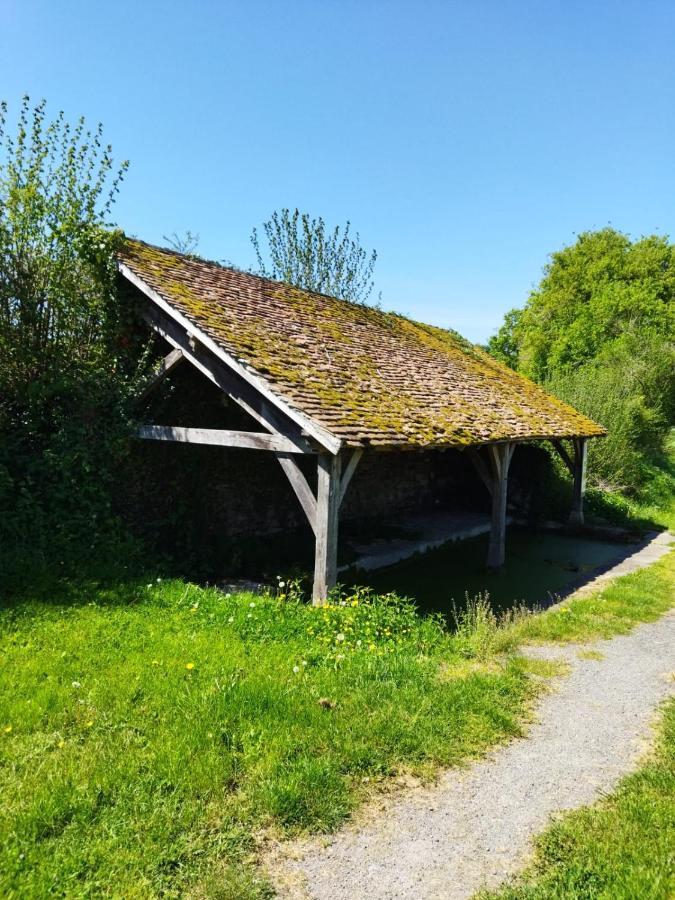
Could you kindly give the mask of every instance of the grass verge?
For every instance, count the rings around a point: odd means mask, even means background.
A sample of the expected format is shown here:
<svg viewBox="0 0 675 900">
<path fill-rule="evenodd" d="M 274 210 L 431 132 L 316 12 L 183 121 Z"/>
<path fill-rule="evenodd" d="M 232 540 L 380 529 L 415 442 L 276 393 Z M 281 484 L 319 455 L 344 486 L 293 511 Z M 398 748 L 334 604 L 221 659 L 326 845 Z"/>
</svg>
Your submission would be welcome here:
<svg viewBox="0 0 675 900">
<path fill-rule="evenodd" d="M 579 898 L 605 898 L 613 900 L 668 900 L 675 895 L 675 868 L 673 854 L 675 843 L 675 699 L 665 706 L 660 736 L 655 752 L 641 769 L 623 780 L 616 792 L 594 805 L 566 815 L 549 828 L 538 840 L 536 862 L 517 882 L 498 892 L 481 895 L 482 900 L 575 900 Z"/>
<path fill-rule="evenodd" d="M 260 897 L 267 891 L 250 866 L 256 831 L 272 827 L 289 833 L 303 829 L 330 831 L 346 816 L 369 784 L 403 769 L 421 773 L 466 759 L 519 732 L 524 710 L 535 689 L 524 662 L 514 658 L 451 678 L 441 676 L 441 665 L 466 660 L 466 650 L 433 619 L 421 619 L 411 605 L 389 597 L 367 598 L 359 593 L 319 610 L 286 597 L 229 596 L 176 581 L 90 586 L 44 601 L 24 602 L 2 613 L 0 723 L 0 896 L 177 896 Z"/>
<path fill-rule="evenodd" d="M 542 679 L 531 679 L 534 664 L 514 654 L 528 640 L 576 640 L 622 633 L 638 622 L 656 618 L 673 603 L 675 553 L 650 568 L 620 580 L 595 597 L 583 598 L 538 616 L 516 616 L 499 624 L 485 602 L 472 605 L 451 634 L 437 618 L 420 618 L 412 605 L 391 596 L 369 597 L 357 591 L 322 608 L 308 607 L 283 590 L 275 597 L 231 596 L 178 581 L 134 580 L 56 588 L 38 599 L 22 600 L 0 613 L 0 893 L 3 897 L 88 896 L 261 898 L 269 893 L 253 867 L 257 834 L 270 829 L 283 833 L 333 830 L 377 781 L 403 771 L 424 774 L 471 758 L 517 733 Z"/>
</svg>

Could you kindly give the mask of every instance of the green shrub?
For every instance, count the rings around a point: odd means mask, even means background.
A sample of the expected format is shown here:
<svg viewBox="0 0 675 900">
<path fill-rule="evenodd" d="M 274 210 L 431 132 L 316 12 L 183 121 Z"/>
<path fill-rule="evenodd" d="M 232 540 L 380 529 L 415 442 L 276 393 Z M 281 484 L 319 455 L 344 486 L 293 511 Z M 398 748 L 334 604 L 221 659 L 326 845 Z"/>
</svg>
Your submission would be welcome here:
<svg viewBox="0 0 675 900">
<path fill-rule="evenodd" d="M 47 123 L 44 101 L 32 107 L 25 97 L 14 129 L 9 133 L 6 104 L 0 104 L 0 572 L 5 583 L 39 567 L 78 567 L 87 556 L 101 556 L 101 546 L 122 539 L 110 511 L 110 487 L 115 462 L 124 450 L 130 398 L 136 373 L 124 307 L 118 301 L 116 289 L 116 250 L 123 235 L 113 229 L 109 214 L 127 164 L 115 170 L 110 147 L 103 144 L 101 126 L 90 133 L 81 119 L 71 127 L 62 114 Z"/>
<path fill-rule="evenodd" d="M 573 370 L 560 372 L 550 378 L 545 385 L 551 392 L 605 426 L 609 430 L 606 438 L 589 443 L 589 465 L 591 477 L 596 484 L 635 495 L 651 480 L 654 459 L 661 454 L 665 436 L 673 419 L 673 399 L 675 395 L 675 345 L 656 335 L 652 334 L 623 340 L 592 362 Z"/>
</svg>

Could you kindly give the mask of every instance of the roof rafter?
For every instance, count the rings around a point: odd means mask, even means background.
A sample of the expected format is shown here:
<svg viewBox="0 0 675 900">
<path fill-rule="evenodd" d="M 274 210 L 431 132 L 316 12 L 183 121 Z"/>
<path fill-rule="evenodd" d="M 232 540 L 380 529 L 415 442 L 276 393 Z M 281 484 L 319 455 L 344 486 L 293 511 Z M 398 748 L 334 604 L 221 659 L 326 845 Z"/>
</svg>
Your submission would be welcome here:
<svg viewBox="0 0 675 900">
<path fill-rule="evenodd" d="M 135 286 L 163 312 L 165 316 L 182 328 L 187 337 L 187 349 L 191 350 L 190 338 L 197 337 L 199 342 L 213 357 L 257 392 L 272 409 L 276 408 L 283 416 L 292 421 L 330 453 L 338 454 L 343 442 L 308 416 L 286 403 L 266 385 L 262 378 L 227 352 L 201 329 L 176 309 L 125 264 L 120 261 L 118 267 L 123 276 Z M 185 347 L 177 345 L 173 340 L 169 342 L 182 350 L 187 359 L 194 363 Z"/>
</svg>

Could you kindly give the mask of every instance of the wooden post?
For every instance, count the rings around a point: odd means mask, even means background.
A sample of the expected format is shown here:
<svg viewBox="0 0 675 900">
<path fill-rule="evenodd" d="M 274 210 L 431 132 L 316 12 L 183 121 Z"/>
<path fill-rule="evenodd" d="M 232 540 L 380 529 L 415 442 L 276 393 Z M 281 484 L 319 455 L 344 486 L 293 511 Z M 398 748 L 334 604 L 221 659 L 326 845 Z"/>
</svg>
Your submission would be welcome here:
<svg viewBox="0 0 675 900">
<path fill-rule="evenodd" d="M 573 497 L 572 506 L 569 518 L 569 524 L 576 526 L 582 526 L 584 523 L 584 514 L 583 507 L 586 484 L 587 448 L 587 438 L 573 438 L 574 451 L 573 470 Z"/>
<path fill-rule="evenodd" d="M 338 518 L 341 483 L 340 479 L 341 465 L 341 456 L 322 452 L 318 457 L 318 471 L 315 540 L 315 567 L 313 589 L 313 604 L 318 605 L 325 600 L 329 591 L 335 586 L 337 578 L 337 554 Z"/>
<path fill-rule="evenodd" d="M 505 559 L 505 539 L 508 481 L 508 472 L 510 463 L 515 447 L 515 443 L 494 444 L 489 447 L 492 463 L 493 479 L 492 502 L 492 518 L 487 561 L 487 568 L 493 570 L 498 570 L 503 566 Z"/>
</svg>

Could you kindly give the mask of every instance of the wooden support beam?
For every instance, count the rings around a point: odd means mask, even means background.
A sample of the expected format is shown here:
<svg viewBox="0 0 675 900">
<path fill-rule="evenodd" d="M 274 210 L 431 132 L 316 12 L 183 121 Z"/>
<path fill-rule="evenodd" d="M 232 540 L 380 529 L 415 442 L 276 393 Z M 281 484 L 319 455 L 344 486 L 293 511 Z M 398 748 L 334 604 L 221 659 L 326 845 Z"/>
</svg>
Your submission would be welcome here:
<svg viewBox="0 0 675 900">
<path fill-rule="evenodd" d="M 189 333 L 158 307 L 149 306 L 142 311 L 143 317 L 149 326 L 175 348 L 181 350 L 184 358 L 229 396 L 257 421 L 272 433 L 281 434 L 304 452 L 315 452 L 315 447 L 307 438 L 295 422 L 276 409 L 249 384 L 236 373 L 230 370 L 206 349 Z"/>
<path fill-rule="evenodd" d="M 288 454 L 280 453 L 276 455 L 282 469 L 286 475 L 304 511 L 313 532 L 316 534 L 317 502 L 315 497 L 302 471 L 295 460 Z"/>
<path fill-rule="evenodd" d="M 328 431 L 317 422 L 288 403 L 252 368 L 228 351 L 157 292 L 122 261 L 117 265 L 121 274 L 143 294 L 150 300 L 145 312 L 161 315 L 165 322 L 169 320 L 184 334 L 189 333 L 194 344 L 207 351 L 214 360 L 219 361 L 224 368 L 252 388 L 256 396 L 265 398 L 270 406 L 286 419 L 292 421 L 300 432 L 308 435 L 327 451 L 336 454 L 341 450 L 342 440 Z"/>
<path fill-rule="evenodd" d="M 173 349 L 161 362 L 157 370 L 147 380 L 139 393 L 137 400 L 141 401 L 145 399 L 164 379 L 174 368 L 184 361 L 184 355 L 180 349 Z"/>
<path fill-rule="evenodd" d="M 508 478 L 508 472 L 515 445 L 514 443 L 489 445 L 493 475 L 492 506 L 492 518 L 487 561 L 487 568 L 493 570 L 498 570 L 503 566 L 505 559 L 505 542 Z"/>
<path fill-rule="evenodd" d="M 313 603 L 318 606 L 325 600 L 329 591 L 335 586 L 337 578 L 337 558 L 338 516 L 340 501 L 341 456 L 323 453 L 318 456 L 318 473 L 315 542 L 315 567 L 313 589 Z"/>
<path fill-rule="evenodd" d="M 137 434 L 140 438 L 151 440 L 169 441 L 211 445 L 234 448 L 242 448 L 263 450 L 288 453 L 304 453 L 293 442 L 282 435 L 255 432 L 173 426 L 151 425 L 144 425 L 139 427 Z"/>
<path fill-rule="evenodd" d="M 556 452 L 572 475 L 574 475 L 574 463 L 563 444 L 560 440 L 552 440 L 551 443 Z"/>
<path fill-rule="evenodd" d="M 569 518 L 570 525 L 580 526 L 584 524 L 584 514 L 583 505 L 586 486 L 587 452 L 587 438 L 573 438 L 574 454 L 573 479 L 573 497 L 572 506 Z"/>
<path fill-rule="evenodd" d="M 493 480 L 488 466 L 485 462 L 478 449 L 474 447 L 469 447 L 466 452 L 481 480 L 490 494 L 493 495 Z"/>
<path fill-rule="evenodd" d="M 363 450 L 358 448 L 353 451 L 341 477 L 339 495 L 339 505 L 341 506 L 351 480 L 363 454 Z"/>
</svg>

